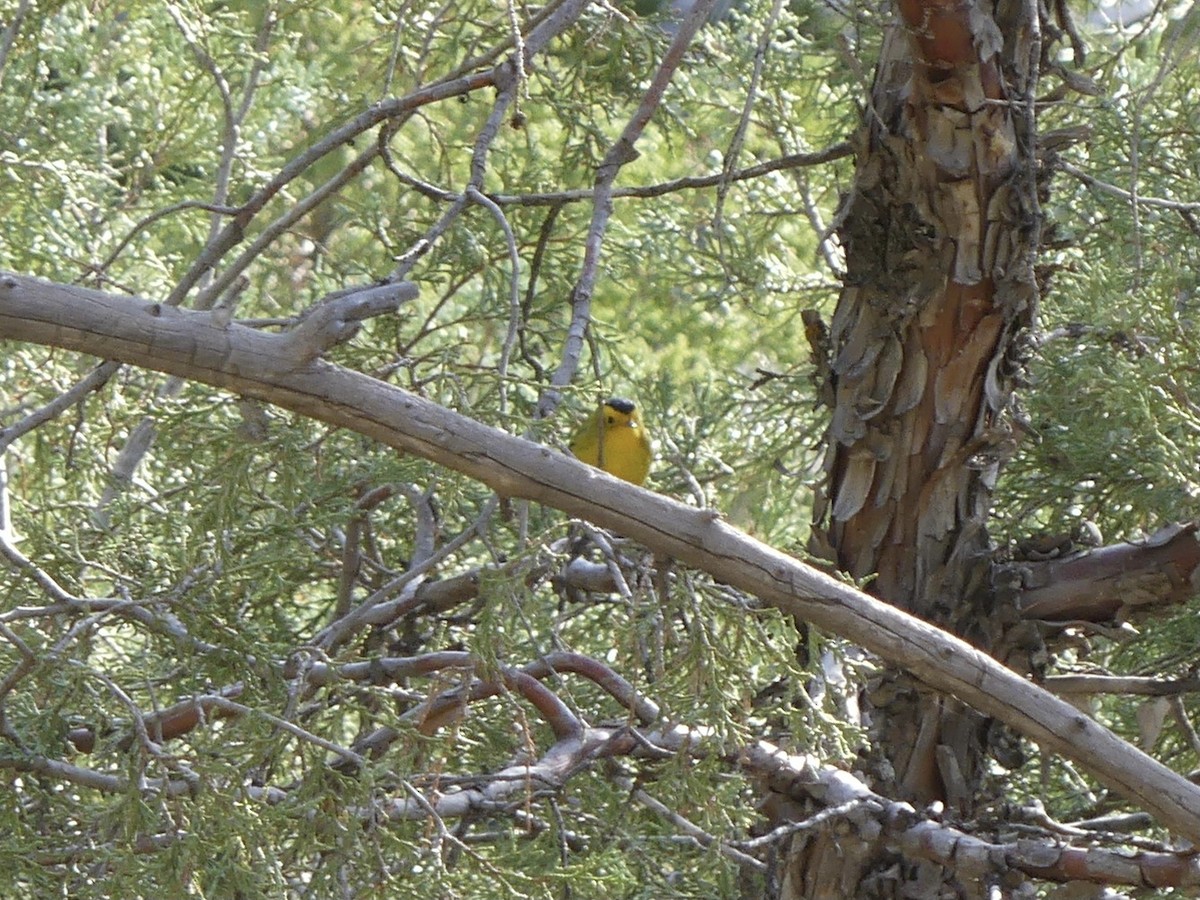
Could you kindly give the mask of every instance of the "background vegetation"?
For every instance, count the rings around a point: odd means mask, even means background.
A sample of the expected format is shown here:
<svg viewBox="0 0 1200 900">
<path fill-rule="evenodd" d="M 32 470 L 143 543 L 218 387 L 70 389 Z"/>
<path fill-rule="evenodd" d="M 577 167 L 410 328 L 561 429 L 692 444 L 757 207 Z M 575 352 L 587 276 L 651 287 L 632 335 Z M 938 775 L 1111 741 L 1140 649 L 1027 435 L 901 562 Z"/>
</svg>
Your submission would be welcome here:
<svg viewBox="0 0 1200 900">
<path fill-rule="evenodd" d="M 99 736 L 78 765 L 129 779 L 125 792 L 10 770 L 0 809 L 0 893 L 39 896 L 715 897 L 736 895 L 755 876 L 634 795 L 639 789 L 719 839 L 744 840 L 756 820 L 755 793 L 719 756 L 758 737 L 852 763 L 859 733 L 844 704 L 857 690 L 821 679 L 820 651 L 843 652 L 838 642 L 812 634 L 798 655 L 795 624 L 692 572 L 672 570 L 617 542 L 626 589 L 603 595 L 568 591 L 548 575 L 580 549 L 579 529 L 553 510 L 501 502 L 478 483 L 310 420 L 128 368 L 32 429 L 11 430 L 88 376 L 97 361 L 7 342 L 0 359 L 5 541 L 73 597 L 112 598 L 155 611 L 146 623 L 111 610 L 50 609 L 45 581 L 11 568 L 1 573 L 0 756 L 66 756 L 73 728 Z M 620 178 L 597 277 L 587 351 L 562 407 L 548 420 L 535 413 L 562 355 L 591 219 L 596 168 L 640 101 L 678 22 L 668 8 L 592 6 L 532 64 L 487 153 L 483 190 L 501 210 L 519 261 L 495 212 L 476 203 L 440 230 L 494 109 L 491 88 L 424 105 L 384 129 L 385 154 L 352 171 L 381 133 L 373 129 L 320 160 L 281 189 L 216 273 L 246 252 L 235 315 L 275 328 L 335 290 L 371 282 L 404 265 L 422 292 L 395 317 L 374 320 L 333 358 L 488 423 L 562 447 L 574 418 L 609 393 L 637 397 L 658 442 L 653 489 L 724 512 L 735 524 L 784 549 L 803 553 L 822 433 L 801 310 L 831 311 L 842 271 L 833 225 L 854 167 L 846 152 L 733 181 L 679 182 L 836 147 L 854 134 L 888 11 L 877 6 L 748 0 L 701 30 Z M 380 101 L 499 62 L 511 48 L 511 19 L 527 23 L 539 10 L 484 0 L 160 3 L 0 3 L 0 266 L 16 271 L 164 299 L 174 290 L 226 218 L 304 149 Z M 1053 227 L 1040 332 L 1030 340 L 1027 437 L 1001 480 L 993 532 L 1001 544 L 1094 523 L 1109 541 L 1197 516 L 1197 315 L 1200 63 L 1195 9 L 1168 5 L 1126 29 L 1100 24 L 1078 7 L 1089 55 L 1064 53 L 1062 77 L 1048 79 L 1042 133 L 1076 130 L 1046 209 Z M 455 822 L 388 820 L 385 799 L 494 771 L 548 744 L 546 727 L 513 695 L 478 703 L 456 726 L 425 736 L 402 714 L 465 676 L 453 671 L 393 684 L 340 683 L 299 692 L 284 663 L 313 660 L 312 639 L 335 615 L 453 539 L 474 530 L 431 574 L 443 579 L 488 565 L 477 600 L 359 635 L 333 652 L 334 662 L 465 648 L 489 665 L 523 665 L 559 648 L 603 660 L 662 706 L 664 720 L 712 728 L 712 756 L 598 763 L 556 795 Z M 1200 633 L 1192 608 L 1121 642 L 1090 637 L 1060 659 L 1061 670 L 1193 673 Z M 238 682 L 250 714 L 211 721 L 171 743 L 124 740 L 138 716 Z M 329 767 L 329 750 L 280 727 L 280 717 L 340 746 L 383 724 L 402 729 L 403 739 L 353 778 Z M 1011 777 L 1066 819 L 1107 802 L 1074 772 L 1029 769 Z M 1134 701 L 1114 699 L 1098 712 L 1124 734 L 1161 740 L 1160 755 L 1182 772 L 1200 765 L 1194 733 L 1139 730 Z M 587 721 L 620 720 L 627 713 L 589 682 L 562 676 L 553 688 Z M 146 793 L 140 783 L 172 775 L 193 780 L 191 796 Z M 130 474 L 117 464 L 140 426 L 154 441 Z M 293 223 L 285 218 L 334 178 L 345 182 Z M 348 534 L 364 548 L 353 591 L 346 586 Z M 278 803 L 249 790 L 266 785 L 287 789 Z"/>
</svg>

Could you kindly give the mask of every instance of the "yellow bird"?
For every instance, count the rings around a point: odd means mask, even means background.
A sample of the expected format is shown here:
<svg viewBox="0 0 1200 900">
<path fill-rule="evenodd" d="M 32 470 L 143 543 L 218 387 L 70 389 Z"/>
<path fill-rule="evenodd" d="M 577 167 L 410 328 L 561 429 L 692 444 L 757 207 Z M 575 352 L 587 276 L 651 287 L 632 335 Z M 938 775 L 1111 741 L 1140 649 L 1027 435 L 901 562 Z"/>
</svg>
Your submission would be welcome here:
<svg viewBox="0 0 1200 900">
<path fill-rule="evenodd" d="M 571 439 L 569 449 L 576 458 L 626 481 L 639 485 L 643 484 L 648 475 L 652 459 L 651 441 L 641 421 L 640 414 L 634 402 L 627 399 L 615 397 L 607 400 L 588 418 Z"/>
</svg>

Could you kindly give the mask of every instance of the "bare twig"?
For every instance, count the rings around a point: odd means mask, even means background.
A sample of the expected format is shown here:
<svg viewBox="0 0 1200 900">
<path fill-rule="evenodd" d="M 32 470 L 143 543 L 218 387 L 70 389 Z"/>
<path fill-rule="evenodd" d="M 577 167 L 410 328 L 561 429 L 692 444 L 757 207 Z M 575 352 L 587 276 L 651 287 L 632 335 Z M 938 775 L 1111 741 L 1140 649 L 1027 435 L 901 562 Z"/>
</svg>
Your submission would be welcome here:
<svg viewBox="0 0 1200 900">
<path fill-rule="evenodd" d="M 197 298 L 194 306 L 199 309 L 208 308 L 235 283 L 251 264 L 258 260 L 267 248 L 323 203 L 335 196 L 340 190 L 360 175 L 380 155 L 378 146 L 372 143 L 336 173 L 300 200 L 287 206 L 285 211 L 265 227 L 234 261 L 225 267 L 220 276 L 212 280 Z M 243 239 L 240 233 L 231 242 L 230 230 L 236 226 L 241 231 L 241 223 L 246 217 L 244 206 L 235 222 L 225 226 L 197 258 L 205 261 L 204 270 L 189 287 L 202 280 L 206 272 L 217 264 L 218 260 Z M 186 295 L 178 285 L 168 298 L 168 303 L 179 303 Z M 188 283 L 186 276 L 180 286 Z"/>
<path fill-rule="evenodd" d="M 9 673 L 0 682 L 0 734 L 14 743 L 18 743 L 12 730 L 8 723 L 5 702 L 8 696 L 20 681 L 33 671 L 39 660 L 37 656 L 24 640 L 6 625 L 0 624 L 0 634 L 16 649 L 21 658 Z"/>
<path fill-rule="evenodd" d="M 782 824 L 755 838 L 735 842 L 735 846 L 747 851 L 760 849 L 774 843 L 781 842 L 800 832 L 812 831 L 820 828 L 833 819 L 848 816 L 872 801 L 862 798 L 854 798 L 837 805 L 827 807 L 809 817 L 799 821 Z"/>
<path fill-rule="evenodd" d="M 720 854 L 741 865 L 763 872 L 767 870 L 767 864 L 749 855 L 730 842 L 721 840 L 710 834 L 678 812 L 655 798 L 643 789 L 637 788 L 632 791 L 633 798 L 665 819 L 703 848 L 715 847 Z"/>
<path fill-rule="evenodd" d="M 7 25 L 0 32 L 0 82 L 2 82 L 9 54 L 26 16 L 32 8 L 32 0 L 22 0 Z"/>
<path fill-rule="evenodd" d="M 800 197 L 803 208 L 816 236 L 820 252 L 831 274 L 840 279 L 844 274 L 837 248 L 833 241 L 835 229 L 826 226 L 820 210 L 812 195 L 811 185 L 807 173 L 797 172 L 795 176 L 800 190 Z"/>
<path fill-rule="evenodd" d="M 189 200 L 179 202 L 155 211 L 147 215 L 134 224 L 116 244 L 102 261 L 94 266 L 94 271 L 101 272 L 107 271 L 129 244 L 140 234 L 156 222 L 180 212 L 188 210 L 198 210 L 212 213 L 216 216 L 225 217 L 235 216 L 239 210 L 235 207 L 220 206 L 205 202 Z"/>
<path fill-rule="evenodd" d="M 670 181 L 638 186 L 613 187 L 612 199 L 649 199 L 687 190 L 701 190 L 758 178 L 771 173 L 819 165 L 847 157 L 854 152 L 849 142 L 839 142 L 819 151 L 788 154 L 727 173 L 721 172 L 700 176 L 685 176 Z M 594 198 L 596 191 L 592 188 L 528 194 L 487 194 L 498 206 L 557 207 L 570 203 L 586 202 Z M 451 191 L 419 180 L 393 168 L 394 177 L 432 199 L 447 202 L 455 199 L 458 195 Z"/>
<path fill-rule="evenodd" d="M 471 162 L 471 172 L 465 192 L 455 198 L 441 216 L 400 260 L 390 276 L 393 280 L 407 277 L 418 260 L 427 253 L 458 218 L 472 199 L 472 190 L 478 196 L 486 174 L 486 165 L 491 146 L 504 122 L 508 109 L 514 101 L 516 87 L 515 76 L 499 76 L 496 84 L 498 92 L 489 117 L 476 137 Z"/>
<path fill-rule="evenodd" d="M 408 604 L 412 602 L 412 595 L 423 576 L 483 532 L 499 503 L 494 496 L 485 505 L 483 510 L 473 523 L 452 540 L 446 543 L 438 550 L 410 567 L 407 571 L 388 582 L 363 601 L 360 605 L 314 637 L 312 644 L 329 652 L 342 644 L 355 632 L 371 623 L 371 613 L 377 607 L 386 602 L 393 604 Z M 393 599 L 399 590 L 405 591 L 398 599 Z"/>
<path fill-rule="evenodd" d="M 723 232 L 722 224 L 725 201 L 732 182 L 728 180 L 734 172 L 739 161 L 750 122 L 769 48 L 775 37 L 774 33 L 783 8 L 783 0 L 773 0 L 771 9 L 765 22 L 755 52 L 751 75 L 746 91 L 739 120 L 722 160 L 722 181 L 718 184 L 714 215 L 715 230 L 719 240 Z M 722 254 L 724 244 L 721 240 Z"/>
<path fill-rule="evenodd" d="M 0 556 L 4 557 L 12 567 L 31 578 L 42 590 L 45 594 L 58 603 L 74 609 L 87 609 L 86 602 L 75 596 L 62 587 L 53 577 L 22 554 L 8 539 L 6 535 L 0 533 Z"/>
<path fill-rule="evenodd" d="M 265 52 L 277 18 L 273 6 L 263 12 L 263 23 L 256 42 L 256 52 L 246 83 L 240 107 L 236 110 L 227 78 L 176 5 L 168 5 L 167 10 L 203 70 L 209 74 L 220 96 L 223 115 L 222 154 L 217 168 L 213 196 L 210 207 L 213 211 L 209 228 L 208 247 L 215 243 L 226 215 L 224 204 L 228 197 L 230 180 L 239 144 L 239 131 L 250 106 L 265 60 Z M 152 445 L 157 431 L 153 418 L 147 415 L 133 428 L 116 460 L 108 483 L 93 513 L 98 523 L 107 528 L 109 506 L 132 482 L 134 474 Z M 223 280 L 219 289 L 203 293 L 197 300 L 195 309 L 210 309 L 217 305 L 225 293 L 235 291 L 242 276 L 240 269 Z M 177 396 L 184 383 L 178 378 L 170 378 L 160 389 L 157 396 L 161 399 Z M 200 282 L 211 281 L 212 268 L 201 273 Z M 110 262 L 126 244 L 128 238 L 109 257 Z"/>
<path fill-rule="evenodd" d="M 210 705 L 242 716 L 262 718 L 279 728 L 301 739 L 336 755 L 359 767 L 363 766 L 366 761 L 362 756 L 349 749 L 327 740 L 279 716 L 274 715 L 264 710 L 239 703 L 222 694 L 210 694 L 199 697 L 195 702 L 200 705 Z"/>
<path fill-rule="evenodd" d="M 1065 161 L 1060 161 L 1057 165 L 1060 169 L 1092 188 L 1127 201 L 1133 205 L 1171 210 L 1179 212 L 1200 212 L 1200 201 L 1179 201 L 1137 194 L 1099 179 Z"/>
<path fill-rule="evenodd" d="M 610 147 L 599 165 L 593 195 L 593 217 L 587 233 L 582 269 L 571 294 L 572 315 L 562 353 L 561 361 L 539 403 L 537 411 L 539 418 L 547 418 L 554 412 L 561 398 L 561 390 L 575 378 L 591 317 L 591 302 L 599 269 L 600 253 L 611 212 L 613 184 L 621 168 L 636 158 L 635 144 L 662 101 L 665 91 L 694 37 L 714 7 L 717 0 L 698 0 L 678 27 L 673 40 L 634 113 L 617 139 Z"/>
<path fill-rule="evenodd" d="M 471 161 L 471 173 L 464 193 L 453 198 L 444 213 L 409 250 L 401 256 L 391 275 L 392 280 L 406 278 L 418 260 L 428 252 L 473 199 L 472 191 L 481 196 L 490 149 L 523 85 L 522 77 L 528 62 L 554 37 L 570 26 L 587 5 L 587 0 L 568 0 L 536 25 L 507 63 L 496 67 L 489 83 L 498 89 L 490 115 L 475 140 Z M 516 261 L 514 261 L 514 290 L 516 277 Z"/>
<path fill-rule="evenodd" d="M 521 325 L 520 272 L 520 258 L 514 233 L 505 215 L 498 205 L 472 185 L 466 190 L 466 196 L 489 211 L 497 221 L 504 233 L 509 253 L 511 270 L 509 296 L 509 319 L 507 331 L 497 366 L 499 389 L 499 406 L 498 411 L 501 416 L 507 415 L 508 367 Z"/>
<path fill-rule="evenodd" d="M 1200 737 L 1188 714 L 1181 697 L 1176 695 L 1169 699 L 1171 711 L 1192 752 L 1200 754 Z"/>
<path fill-rule="evenodd" d="M 108 361 L 102 363 L 81 380 L 53 400 L 26 416 L 20 421 L 0 430 L 0 453 L 6 451 L 13 441 L 34 430 L 84 400 L 89 394 L 102 388 L 120 368 L 120 363 Z"/>
</svg>

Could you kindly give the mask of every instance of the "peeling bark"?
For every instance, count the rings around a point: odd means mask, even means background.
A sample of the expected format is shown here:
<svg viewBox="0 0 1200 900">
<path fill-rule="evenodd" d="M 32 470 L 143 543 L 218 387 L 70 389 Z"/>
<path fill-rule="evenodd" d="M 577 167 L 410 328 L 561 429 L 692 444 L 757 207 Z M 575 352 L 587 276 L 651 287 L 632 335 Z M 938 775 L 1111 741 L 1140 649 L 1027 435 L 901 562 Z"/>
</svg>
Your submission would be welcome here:
<svg viewBox="0 0 1200 900">
<path fill-rule="evenodd" d="M 1017 616 L 997 603 L 992 581 L 993 549 L 986 527 L 997 472 L 1016 446 L 1012 401 L 1024 333 L 1032 323 L 1038 294 L 1034 268 L 1040 225 L 1029 98 L 1036 79 L 1038 12 L 1030 3 L 992 8 L 973 2 L 898 0 L 899 22 L 884 42 L 857 150 L 856 181 L 841 211 L 839 233 L 847 255 L 847 276 L 830 328 L 828 368 L 833 410 L 826 440 L 826 482 L 815 508 L 815 547 L 831 551 L 838 568 L 869 582 L 870 593 L 962 635 L 986 651 L 998 647 Z M 886 793 L 969 816 L 981 801 L 989 732 L 988 721 L 952 698 L 935 695 L 903 673 L 892 671 L 869 691 L 874 782 Z M 795 847 L 789 870 L 806 873 L 785 896 L 938 896 L 948 876 L 938 865 L 898 859 L 877 846 L 828 834 Z M 835 872 L 821 869 L 831 854 L 840 859 Z"/>
<path fill-rule="evenodd" d="M 828 436 L 827 493 L 816 517 L 842 568 L 858 579 L 876 575 L 873 591 L 892 603 L 944 621 L 969 588 L 978 589 L 991 552 L 984 526 L 998 465 L 1015 444 L 1009 416 L 1017 336 L 1030 324 L 1036 300 L 1033 265 L 1038 208 L 1018 150 L 1017 119 L 1001 88 L 994 60 L 962 59 L 949 51 L 993 47 L 999 39 L 995 24 L 978 10 L 904 4 L 906 27 L 886 41 L 859 150 L 856 184 L 840 216 L 849 274 L 831 325 L 834 407 Z M 956 28 L 979 32 L 966 49 Z M 913 48 L 939 54 L 914 63 Z"/>
</svg>

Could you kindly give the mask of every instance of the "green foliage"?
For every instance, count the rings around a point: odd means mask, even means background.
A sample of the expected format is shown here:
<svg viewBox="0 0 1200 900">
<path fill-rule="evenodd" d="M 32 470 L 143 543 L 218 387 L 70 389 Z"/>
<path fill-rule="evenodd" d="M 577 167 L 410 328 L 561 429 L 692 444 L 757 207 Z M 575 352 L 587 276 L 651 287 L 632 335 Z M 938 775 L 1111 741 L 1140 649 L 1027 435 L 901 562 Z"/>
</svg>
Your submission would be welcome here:
<svg viewBox="0 0 1200 900">
<path fill-rule="evenodd" d="M 1031 432 L 1016 463 L 1008 471 L 1003 501 L 1017 515 L 1007 520 L 1016 535 L 1083 516 L 1097 522 L 1106 537 L 1133 536 L 1169 521 L 1195 517 L 1200 489 L 1192 444 L 1198 423 L 1195 324 L 1197 245 L 1194 212 L 1130 202 L 1130 191 L 1143 198 L 1172 198 L 1200 167 L 1194 125 L 1181 111 L 1200 100 L 1200 81 L 1195 74 L 1200 48 L 1167 32 L 1152 31 L 1131 46 L 1121 42 L 1101 50 L 1091 72 L 1100 84 L 1124 86 L 1085 101 L 1083 120 L 1091 124 L 1090 140 L 1065 150 L 1062 158 L 1122 193 L 1087 186 L 1068 174 L 1060 174 L 1048 213 L 1052 240 L 1066 243 L 1054 257 L 1053 279 L 1041 307 L 1045 342 L 1032 365 L 1033 390 L 1027 392 Z M 1047 126 L 1074 124 L 1076 108 L 1056 110 Z M 1075 415 L 1063 416 L 1068 401 Z"/>
<path fill-rule="evenodd" d="M 1200 372 L 1197 368 L 1198 229 L 1192 188 L 1200 165 L 1194 118 L 1183 111 L 1200 101 L 1200 49 L 1174 26 L 1146 29 L 1135 42 L 1116 37 L 1094 44 L 1087 72 L 1105 91 L 1052 109 L 1042 122 L 1045 130 L 1089 124 L 1089 139 L 1060 152 L 1062 159 L 1103 183 L 1091 186 L 1069 173 L 1059 173 L 1047 208 L 1049 240 L 1058 248 L 1049 259 L 1054 271 L 1041 308 L 1043 342 L 1031 363 L 1031 387 L 1022 394 L 1031 429 L 1000 482 L 994 527 L 998 537 L 1016 540 L 1034 533 L 1071 533 L 1083 519 L 1097 524 L 1106 543 L 1146 536 L 1173 522 L 1194 520 L 1200 512 L 1200 476 L 1195 445 L 1200 429 Z M 1198 632 L 1195 599 L 1174 615 L 1136 623 L 1139 634 L 1116 643 L 1095 637 L 1060 655 L 1058 670 L 1183 677 L 1194 670 Z M 1099 718 L 1136 744 L 1142 739 L 1135 714 L 1148 698 L 1102 697 L 1091 708 Z M 1068 809 L 1093 808 L 1104 792 L 1060 767 L 1051 767 Z M 1196 769 L 1200 757 L 1181 731 L 1167 727 L 1156 755 L 1181 772 Z M 1183 705 L 1193 717 L 1200 709 L 1190 698 Z"/>
<path fill-rule="evenodd" d="M 623 547 L 631 592 L 622 598 L 565 593 L 546 576 L 565 560 L 566 522 L 549 511 L 528 507 L 483 519 L 485 531 L 439 563 L 434 578 L 484 566 L 475 603 L 356 638 L 337 649 L 331 664 L 463 647 L 493 676 L 561 647 L 601 659 L 677 720 L 711 728 L 708 761 L 621 762 L 617 771 L 577 775 L 554 801 L 516 801 L 530 815 L 484 814 L 459 836 L 423 821 L 388 820 L 385 805 L 457 778 L 501 769 L 516 751 L 537 757 L 554 739 L 524 699 L 510 693 L 472 704 L 467 721 L 424 737 L 404 711 L 468 678 L 456 669 L 391 684 L 340 682 L 299 693 L 287 670 L 334 614 L 400 574 L 421 554 L 422 530 L 435 523 L 437 545 L 479 522 L 490 498 L 477 484 L 343 433 L 194 384 L 168 389 L 156 374 L 126 370 L 81 404 L 20 438 L 6 458 L 20 550 L 73 597 L 109 600 L 107 608 L 36 616 L 47 597 L 32 577 L 5 575 L 7 607 L 32 610 L 11 624 L 37 661 L 3 705 L 8 754 L 64 758 L 81 728 L 96 736 L 78 764 L 124 780 L 116 794 L 78 785 L 62 795 L 51 776 L 19 775 L 2 813 L 3 893 L 205 897 L 328 896 L 367 891 L 406 896 L 547 896 L 702 897 L 734 894 L 739 873 L 723 855 L 678 841 L 676 825 L 628 799 L 633 780 L 714 835 L 737 838 L 754 820 L 746 783 L 723 775 L 721 756 L 772 726 L 802 733 L 805 746 L 847 753 L 836 715 L 780 697 L 755 699 L 762 686 L 796 673 L 792 625 L 687 572 L 656 584 L 637 548 Z M 293 159 L 376 102 L 502 60 L 510 27 L 503 6 L 344 3 L 41 5 L 24 21 L 2 73 L 0 266 L 165 298 L 227 218 L 199 204 L 244 205 Z M 812 272 L 817 239 L 796 198 L 830 220 L 844 162 L 812 172 L 782 170 L 741 184 L 617 199 L 604 244 L 584 372 L 563 415 L 571 418 L 607 391 L 637 396 L 658 442 L 657 489 L 721 508 L 766 538 L 801 547 L 818 436 L 798 307 L 832 303 L 833 280 Z M 499 198 L 521 262 L 518 343 L 510 344 L 512 266 L 503 229 L 484 208 L 469 209 L 420 256 L 411 274 L 422 294 L 394 317 L 375 321 L 333 357 L 485 421 L 556 443 L 567 426 L 532 421 L 534 405 L 559 357 L 592 213 L 587 198 L 599 162 L 633 111 L 670 38 L 662 23 L 592 8 L 530 67 L 519 97 L 520 127 L 502 126 L 488 151 L 484 188 Z M 240 319 L 288 320 L 330 291 L 383 277 L 446 213 L 441 191 L 462 191 L 493 94 L 472 91 L 398 119 L 387 150 L 295 222 L 276 223 L 376 146 L 371 130 L 316 160 L 271 197 L 225 265 L 254 246 L 236 311 Z M 718 171 L 738 124 L 765 9 L 747 9 L 703 32 L 617 186 L 635 188 Z M 805 39 L 802 19 L 784 13 L 788 43 L 772 47 L 737 166 L 831 144 L 853 127 L 852 92 L 827 35 Z M 32 347 L 10 347 L 2 365 L 6 424 L 44 406 L 88 372 L 86 361 Z M 243 715 L 210 712 L 201 726 L 166 741 L 138 739 L 131 718 L 237 683 Z M 401 739 L 355 777 L 332 771 L 327 751 L 278 727 L 278 716 L 343 747 L 379 727 L 399 728 Z M 623 722 L 630 714 L 587 678 L 560 676 L 549 684 L 585 720 Z M 141 422 L 152 424 L 153 442 L 129 481 L 113 481 L 112 469 Z M 368 561 L 349 596 L 343 579 L 349 530 L 355 529 Z M 582 190 L 566 203 L 522 198 Z M 0 653 L 6 672 L 21 660 L 8 642 Z M 392 493 L 364 508 L 361 501 L 380 487 Z M 231 154 L 228 117 L 241 116 Z M 287 790 L 268 800 L 258 785 Z M 168 797 L 166 783 L 192 785 Z"/>
<path fill-rule="evenodd" d="M 9 789 L 0 803 L 0 895 L 96 897 L 721 897 L 754 892 L 757 877 L 712 848 L 681 839 L 678 825 L 630 798 L 640 789 L 722 841 L 743 838 L 755 820 L 752 791 L 727 756 L 763 735 L 833 762 L 851 760 L 862 738 L 831 689 L 810 699 L 793 623 L 720 585 L 618 541 L 610 556 L 554 511 L 494 499 L 480 484 L 345 433 L 199 385 L 172 386 L 157 373 L 123 370 L 100 389 L 15 441 L 4 456 L 17 548 L 47 577 L 5 569 L 1 679 L 0 757 Z M 270 329 L 288 323 L 328 292 L 386 277 L 404 258 L 421 296 L 331 353 L 332 359 L 492 424 L 560 446 L 573 418 L 611 392 L 637 397 L 657 441 L 653 489 L 724 513 L 734 524 L 799 555 L 807 538 L 823 423 L 815 409 L 801 309 L 831 309 L 838 284 L 821 247 L 853 170 L 847 159 L 698 188 L 670 183 L 835 145 L 855 128 L 881 26 L 880 10 L 792 2 L 764 40 L 771 5 L 753 0 L 702 31 L 620 177 L 598 267 L 585 355 L 556 420 L 535 420 L 534 410 L 561 358 L 593 214 L 590 193 L 599 163 L 636 108 L 672 36 L 662 5 L 593 6 L 526 69 L 517 101 L 489 146 L 482 188 L 502 209 L 519 261 L 515 308 L 507 234 L 490 210 L 473 205 L 441 232 L 439 222 L 471 177 L 471 157 L 496 100 L 491 87 L 420 105 L 331 149 L 272 192 L 214 275 L 240 264 L 236 316 Z M 484 2 L 141 3 L 35 3 L 0 70 L 0 267 L 162 299 L 189 273 L 213 235 L 303 153 L 380 102 L 491 68 L 511 53 L 510 7 Z M 1031 435 L 1002 482 L 995 531 L 1004 540 L 1087 516 L 1112 537 L 1196 514 L 1195 219 L 1122 201 L 1060 178 L 1054 224 L 1071 233 L 1044 309 L 1049 332 L 1084 325 L 1044 344 L 1032 368 Z M 527 698 L 512 690 L 471 703 L 465 718 L 424 734 L 414 710 L 473 675 L 455 666 L 401 678 L 298 680 L 307 667 L 470 650 L 480 677 L 495 678 L 559 649 L 604 662 L 663 708 L 663 721 L 706 729 L 696 757 L 598 759 L 553 790 L 529 789 L 456 821 L 388 815 L 412 797 L 445 795 L 550 747 L 556 738 Z M 1095 139 L 1072 159 L 1141 194 L 1170 197 L 1200 168 L 1189 116 L 1197 102 L 1196 66 L 1160 64 L 1195 52 L 1175 31 L 1154 29 L 1129 51 L 1104 54 L 1100 74 L 1134 87 L 1048 115 L 1096 122 Z M 326 649 L 313 646 L 323 627 L 377 590 L 393 601 L 409 587 L 388 585 L 459 535 L 467 537 L 410 584 L 437 585 L 476 571 L 477 594 L 447 608 L 418 610 Z M 0 426 L 15 424 L 80 382 L 92 364 L 62 352 L 7 344 L 0 362 Z M 209 709 L 198 726 L 170 738 L 137 734 L 137 718 L 237 684 L 239 711 Z M 629 724 L 631 712 L 591 680 L 563 672 L 544 682 L 586 724 Z M 620 568 L 627 589 L 585 594 L 560 583 L 562 565 L 577 555 Z M 381 728 L 399 736 L 351 775 L 322 741 L 348 748 Z M 148 421 L 154 440 L 129 479 L 113 475 L 124 448 Z M 116 791 L 35 768 L 56 759 L 122 782 Z M 1182 623 L 1154 652 L 1185 654 Z M 764 62 L 752 106 L 745 95 L 760 43 Z M 813 635 L 813 648 L 838 654 L 839 642 Z M 512 8 L 526 33 L 536 8 Z"/>
</svg>

